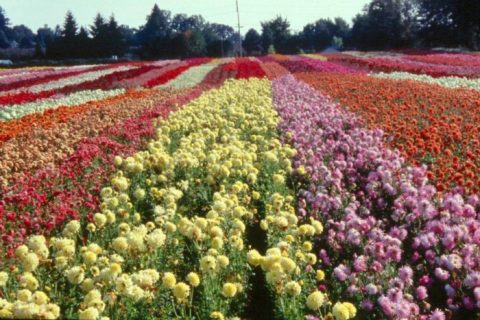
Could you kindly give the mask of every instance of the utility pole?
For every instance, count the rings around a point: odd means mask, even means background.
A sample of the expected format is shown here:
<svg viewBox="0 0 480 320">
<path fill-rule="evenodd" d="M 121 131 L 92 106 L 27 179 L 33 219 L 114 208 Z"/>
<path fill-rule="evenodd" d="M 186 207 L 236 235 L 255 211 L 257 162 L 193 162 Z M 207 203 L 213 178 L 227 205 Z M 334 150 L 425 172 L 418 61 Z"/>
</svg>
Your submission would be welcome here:
<svg viewBox="0 0 480 320">
<path fill-rule="evenodd" d="M 236 0 L 236 9 L 237 13 L 238 31 L 238 45 L 240 57 L 243 56 L 242 43 L 240 29 L 240 16 L 239 11 L 238 0 Z"/>
</svg>

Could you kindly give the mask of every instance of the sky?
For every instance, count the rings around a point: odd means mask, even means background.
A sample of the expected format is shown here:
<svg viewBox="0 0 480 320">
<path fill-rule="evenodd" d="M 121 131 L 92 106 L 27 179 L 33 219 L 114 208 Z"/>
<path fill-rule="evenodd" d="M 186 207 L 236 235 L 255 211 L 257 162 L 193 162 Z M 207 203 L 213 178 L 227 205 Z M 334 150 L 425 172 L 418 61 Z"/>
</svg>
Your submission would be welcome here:
<svg viewBox="0 0 480 320">
<path fill-rule="evenodd" d="M 206 21 L 225 24 L 237 28 L 237 18 L 235 9 L 235 0 L 97 0 L 1 0 L 0 4 L 13 25 L 23 24 L 35 31 L 46 24 L 53 28 L 58 24 L 62 23 L 67 10 L 71 10 L 80 26 L 89 26 L 98 12 L 108 17 L 113 13 L 120 24 L 126 24 L 132 27 L 138 27 L 144 24 L 146 17 L 156 2 L 161 9 L 170 10 L 172 14 L 181 13 L 202 15 Z M 240 13 L 241 33 L 245 34 L 251 27 L 261 31 L 260 22 L 268 20 L 278 15 L 285 17 L 290 21 L 292 31 L 301 31 L 304 25 L 322 18 L 333 18 L 339 16 L 350 22 L 353 17 L 362 10 L 369 0 L 238 0 Z"/>
</svg>

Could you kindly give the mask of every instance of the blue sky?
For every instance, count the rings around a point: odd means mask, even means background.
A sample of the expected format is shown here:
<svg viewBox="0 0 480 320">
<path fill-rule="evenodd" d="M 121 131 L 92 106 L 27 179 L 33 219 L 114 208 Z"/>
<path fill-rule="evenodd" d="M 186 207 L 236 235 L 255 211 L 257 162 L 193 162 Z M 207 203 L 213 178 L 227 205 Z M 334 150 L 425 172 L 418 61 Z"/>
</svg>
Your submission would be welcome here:
<svg viewBox="0 0 480 320">
<path fill-rule="evenodd" d="M 24 24 L 34 30 L 46 24 L 52 27 L 62 22 L 67 10 L 71 9 L 80 25 L 89 26 L 97 12 L 108 16 L 113 13 L 119 22 L 133 27 L 137 27 L 143 24 L 152 7 L 156 3 L 163 9 L 169 10 L 173 13 L 201 14 L 207 21 L 227 24 L 236 27 L 235 0 L 94 0 L 2 0 L 0 4 L 13 24 Z M 260 31 L 260 21 L 265 21 L 279 14 L 289 19 L 293 31 L 299 31 L 306 23 L 315 21 L 320 18 L 332 18 L 338 16 L 343 17 L 348 22 L 361 10 L 368 0 L 239 0 L 239 4 L 241 16 L 242 34 L 252 27 Z"/>
</svg>

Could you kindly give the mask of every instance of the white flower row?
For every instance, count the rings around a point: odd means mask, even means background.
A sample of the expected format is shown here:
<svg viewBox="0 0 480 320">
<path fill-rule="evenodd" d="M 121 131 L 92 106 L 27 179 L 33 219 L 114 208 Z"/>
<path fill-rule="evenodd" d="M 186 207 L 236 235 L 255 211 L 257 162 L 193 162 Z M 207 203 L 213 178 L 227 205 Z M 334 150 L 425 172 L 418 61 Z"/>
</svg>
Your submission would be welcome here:
<svg viewBox="0 0 480 320">
<path fill-rule="evenodd" d="M 18 119 L 30 114 L 37 113 L 41 113 L 49 109 L 54 109 L 63 106 L 73 106 L 83 104 L 92 101 L 100 100 L 125 93 L 125 89 L 116 89 L 107 91 L 99 90 L 89 90 L 76 92 L 60 98 L 56 97 L 50 98 L 44 100 L 22 104 L 5 106 L 7 107 L 0 108 L 0 122 L 14 119 Z"/>
<path fill-rule="evenodd" d="M 116 68 L 110 68 L 103 70 L 93 71 L 89 71 L 73 76 L 52 81 L 32 86 L 28 88 L 22 88 L 23 92 L 25 90 L 34 93 L 62 88 L 66 86 L 75 85 L 85 82 L 95 80 L 101 77 L 120 71 L 125 71 L 133 69 L 139 66 L 121 66 Z"/>
<path fill-rule="evenodd" d="M 216 64 L 205 64 L 198 66 L 192 67 L 175 78 L 171 80 L 164 84 L 154 87 L 157 88 L 163 88 L 170 87 L 174 88 L 179 89 L 187 88 L 195 86 L 201 83 L 209 72 L 217 66 Z"/>
<path fill-rule="evenodd" d="M 0 83 L 8 83 L 26 80 L 53 75 L 59 75 L 67 73 L 74 71 L 79 71 L 91 69 L 96 66 L 76 66 L 72 67 L 53 68 L 35 69 L 18 69 L 23 70 L 15 73 L 10 73 L 4 77 L 3 73 L 1 78 L 0 76 Z M 22 91 L 20 90 L 14 90 L 17 91 Z"/>
<path fill-rule="evenodd" d="M 411 80 L 418 81 L 431 84 L 435 84 L 443 86 L 449 88 L 468 88 L 480 91 L 480 79 L 471 79 L 463 77 L 457 77 L 453 76 L 445 77 L 440 77 L 436 78 L 428 75 L 424 75 L 414 74 L 406 72 L 399 72 L 385 73 L 373 73 L 369 76 L 386 79 L 407 80 Z"/>
</svg>

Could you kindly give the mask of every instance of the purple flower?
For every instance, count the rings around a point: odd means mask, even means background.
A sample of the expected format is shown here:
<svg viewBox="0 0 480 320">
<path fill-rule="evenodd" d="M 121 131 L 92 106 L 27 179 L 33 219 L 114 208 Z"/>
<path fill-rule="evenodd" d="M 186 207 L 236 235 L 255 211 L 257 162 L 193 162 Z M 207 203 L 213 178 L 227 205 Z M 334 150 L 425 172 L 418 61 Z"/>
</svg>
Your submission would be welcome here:
<svg viewBox="0 0 480 320">
<path fill-rule="evenodd" d="M 419 300 L 425 300 L 428 296 L 427 290 L 426 287 L 422 286 L 418 286 L 416 290 L 416 295 Z"/>
<path fill-rule="evenodd" d="M 430 320 L 445 320 L 446 318 L 444 312 L 438 309 L 437 309 L 433 311 L 429 319 Z"/>
<path fill-rule="evenodd" d="M 437 267 L 434 272 L 436 277 L 441 280 L 444 281 L 446 281 L 450 276 L 449 272 L 441 268 Z"/>
</svg>

